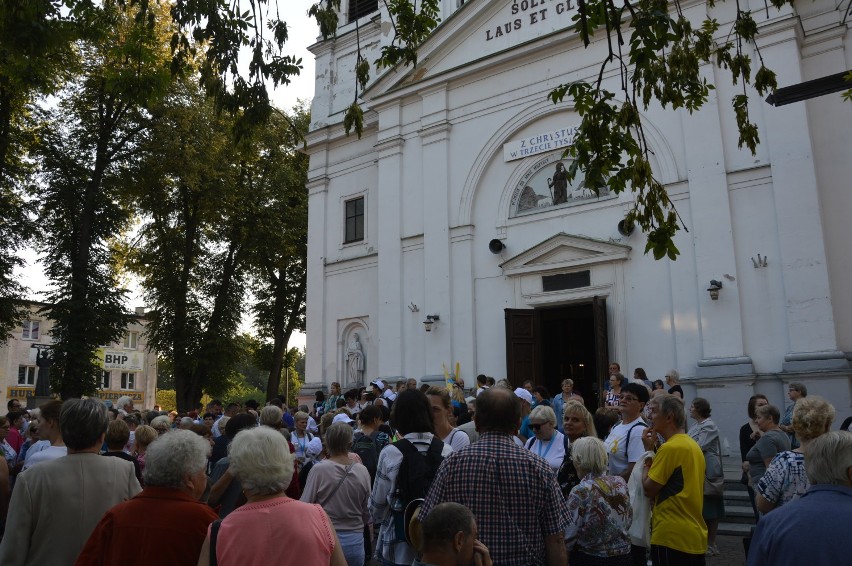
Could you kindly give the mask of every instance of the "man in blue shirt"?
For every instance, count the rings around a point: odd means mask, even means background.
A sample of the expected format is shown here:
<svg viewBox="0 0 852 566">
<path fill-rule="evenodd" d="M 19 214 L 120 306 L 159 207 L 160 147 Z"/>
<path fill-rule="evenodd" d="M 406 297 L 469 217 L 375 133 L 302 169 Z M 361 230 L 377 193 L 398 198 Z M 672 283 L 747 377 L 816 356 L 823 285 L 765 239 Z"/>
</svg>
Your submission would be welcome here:
<svg viewBox="0 0 852 566">
<path fill-rule="evenodd" d="M 802 497 L 770 512 L 758 522 L 749 551 L 748 566 L 756 566 L 786 564 L 838 564 L 849 563 L 849 548 L 844 542 L 848 536 L 852 518 L 852 433 L 845 431 L 831 431 L 813 440 L 809 446 L 806 458 L 806 472 L 811 486 Z"/>
</svg>

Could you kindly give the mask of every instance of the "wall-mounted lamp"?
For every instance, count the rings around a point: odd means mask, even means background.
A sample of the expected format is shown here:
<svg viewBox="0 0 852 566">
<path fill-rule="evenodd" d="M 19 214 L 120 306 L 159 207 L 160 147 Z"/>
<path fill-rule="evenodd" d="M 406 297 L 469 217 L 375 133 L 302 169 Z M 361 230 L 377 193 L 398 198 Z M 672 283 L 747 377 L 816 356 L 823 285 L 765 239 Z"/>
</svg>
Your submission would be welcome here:
<svg viewBox="0 0 852 566">
<path fill-rule="evenodd" d="M 435 322 L 441 320 L 438 314 L 433 315 L 427 315 L 425 321 L 423 322 L 426 332 L 431 332 L 432 326 Z"/>
<path fill-rule="evenodd" d="M 711 280 L 709 288 L 707 290 L 709 293 L 711 300 L 718 300 L 719 296 L 719 291 L 723 286 L 721 281 L 717 280 Z"/>
</svg>

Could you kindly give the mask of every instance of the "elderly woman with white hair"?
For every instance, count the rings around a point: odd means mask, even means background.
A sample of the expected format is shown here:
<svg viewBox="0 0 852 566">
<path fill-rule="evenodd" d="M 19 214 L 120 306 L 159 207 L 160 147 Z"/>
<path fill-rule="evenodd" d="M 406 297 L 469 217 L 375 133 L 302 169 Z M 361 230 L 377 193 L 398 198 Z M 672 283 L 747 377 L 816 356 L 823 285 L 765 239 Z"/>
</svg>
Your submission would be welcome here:
<svg viewBox="0 0 852 566">
<path fill-rule="evenodd" d="M 190 564 L 196 561 L 209 526 L 217 517 L 211 509 L 199 501 L 208 483 L 205 473 L 209 442 L 191 431 L 177 430 L 166 434 L 149 447 L 145 472 L 145 489 L 131 500 L 118 504 L 106 513 L 90 536 L 76 562 L 77 566 L 116 564 L 130 566 L 154 563 L 173 564 Z M 152 528 L 152 517 L 156 517 L 156 528 Z"/>
<path fill-rule="evenodd" d="M 551 407 L 544 405 L 539 405 L 531 410 L 529 417 L 529 427 L 534 434 L 526 442 L 524 447 L 548 462 L 554 472 L 558 471 L 563 462 L 567 446 L 566 438 L 557 428 L 555 412 Z"/>
<path fill-rule="evenodd" d="M 150 426 L 161 436 L 166 433 L 170 430 L 172 426 L 172 422 L 167 415 L 160 415 L 151 420 Z"/>
<path fill-rule="evenodd" d="M 590 566 L 595 565 L 632 566 L 630 538 L 627 532 L 632 520 L 632 511 L 626 482 L 621 476 L 606 475 L 608 467 L 608 456 L 605 444 L 595 437 L 588 436 L 577 439 L 572 445 L 572 456 L 574 465 L 582 479 L 578 485 L 572 489 L 567 500 L 569 512 L 569 525 L 565 533 L 567 548 L 570 554 L 569 562 L 573 566 Z"/>
<path fill-rule="evenodd" d="M 198 560 L 198 566 L 209 566 L 211 552 L 220 566 L 237 566 L 266 563 L 273 558 L 276 564 L 287 566 L 321 565 L 346 566 L 346 561 L 331 521 L 321 506 L 304 503 L 287 497 L 285 491 L 294 473 L 294 458 L 281 434 L 267 427 L 259 427 L 240 431 L 229 446 L 230 470 L 240 482 L 248 502 L 223 519 L 214 538 L 215 544 L 211 544 L 212 527 L 208 532 Z"/>
<path fill-rule="evenodd" d="M 125 416 L 134 410 L 133 399 L 129 396 L 122 396 L 115 401 L 114 406 L 118 411 L 120 415 Z"/>
<path fill-rule="evenodd" d="M 835 408 L 824 399 L 818 396 L 811 396 L 797 400 L 792 418 L 792 426 L 800 445 L 792 450 L 780 452 L 774 457 L 755 487 L 756 495 L 756 506 L 760 512 L 766 514 L 774 509 L 797 499 L 805 494 L 810 484 L 806 475 L 807 448 L 813 440 L 829 431 L 835 416 Z"/>
<path fill-rule="evenodd" d="M 329 516 L 336 530 L 348 566 L 363 566 L 365 557 L 365 551 L 363 534 L 365 525 L 370 521 L 368 506 L 371 490 L 371 480 L 369 472 L 364 465 L 351 459 L 349 453 L 353 440 L 353 429 L 342 421 L 331 425 L 325 432 L 326 449 L 329 457 L 313 465 L 300 501 L 307 503 L 319 503 Z"/>
</svg>

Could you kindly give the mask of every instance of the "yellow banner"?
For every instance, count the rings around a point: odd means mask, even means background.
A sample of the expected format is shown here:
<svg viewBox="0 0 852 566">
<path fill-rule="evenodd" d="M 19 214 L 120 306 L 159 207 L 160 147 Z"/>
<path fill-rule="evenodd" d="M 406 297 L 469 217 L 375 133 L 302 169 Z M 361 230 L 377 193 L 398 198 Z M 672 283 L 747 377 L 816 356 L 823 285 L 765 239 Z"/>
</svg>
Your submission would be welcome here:
<svg viewBox="0 0 852 566">
<path fill-rule="evenodd" d="M 8 400 L 14 398 L 21 399 L 25 399 L 29 396 L 33 396 L 35 389 L 26 387 L 8 387 L 6 396 Z"/>
<path fill-rule="evenodd" d="M 139 391 L 125 391 L 103 390 L 99 390 L 95 397 L 104 400 L 110 400 L 114 401 L 124 396 L 128 396 L 135 402 L 144 403 L 144 393 Z"/>
</svg>

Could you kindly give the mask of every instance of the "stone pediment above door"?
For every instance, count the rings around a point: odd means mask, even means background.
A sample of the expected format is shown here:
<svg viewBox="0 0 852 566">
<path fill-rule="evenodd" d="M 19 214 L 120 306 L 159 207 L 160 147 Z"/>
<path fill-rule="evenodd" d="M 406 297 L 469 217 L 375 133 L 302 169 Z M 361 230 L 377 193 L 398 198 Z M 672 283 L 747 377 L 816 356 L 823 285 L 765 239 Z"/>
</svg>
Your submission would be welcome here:
<svg viewBox="0 0 852 566">
<path fill-rule="evenodd" d="M 501 266 L 505 275 L 511 276 L 570 269 L 606 263 L 623 261 L 627 259 L 632 248 L 627 245 L 580 236 L 563 233 L 559 233 L 505 261 Z"/>
</svg>

